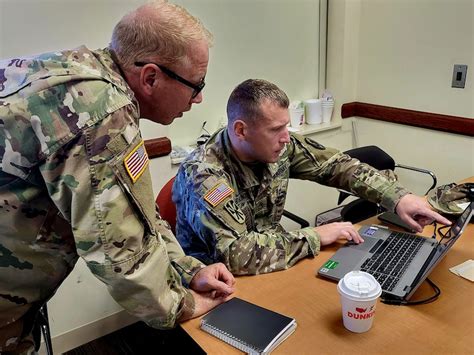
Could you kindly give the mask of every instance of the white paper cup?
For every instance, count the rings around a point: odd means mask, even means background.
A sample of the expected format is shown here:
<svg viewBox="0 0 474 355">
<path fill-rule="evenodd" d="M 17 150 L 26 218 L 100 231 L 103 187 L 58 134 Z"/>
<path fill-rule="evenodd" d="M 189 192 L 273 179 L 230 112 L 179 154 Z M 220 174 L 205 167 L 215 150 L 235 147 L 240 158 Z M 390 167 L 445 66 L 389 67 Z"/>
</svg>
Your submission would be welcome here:
<svg viewBox="0 0 474 355">
<path fill-rule="evenodd" d="M 380 285 L 373 276 L 365 272 L 359 271 L 353 271 L 346 274 L 339 282 L 337 288 L 341 298 L 343 322 L 345 328 L 353 332 L 360 333 L 368 331 L 371 327 L 374 319 L 376 306 L 377 301 L 382 292 Z"/>
<path fill-rule="evenodd" d="M 291 127 L 295 128 L 299 128 L 304 122 L 304 108 L 289 108 L 290 119 L 290 123 Z"/>
<path fill-rule="evenodd" d="M 330 122 L 331 120 L 334 107 L 334 105 L 323 105 L 322 108 L 322 122 L 325 123 Z"/>
<path fill-rule="evenodd" d="M 304 102 L 305 104 L 305 111 L 306 123 L 309 124 L 318 124 L 322 123 L 322 119 L 321 100 L 319 99 L 309 99 Z"/>
</svg>

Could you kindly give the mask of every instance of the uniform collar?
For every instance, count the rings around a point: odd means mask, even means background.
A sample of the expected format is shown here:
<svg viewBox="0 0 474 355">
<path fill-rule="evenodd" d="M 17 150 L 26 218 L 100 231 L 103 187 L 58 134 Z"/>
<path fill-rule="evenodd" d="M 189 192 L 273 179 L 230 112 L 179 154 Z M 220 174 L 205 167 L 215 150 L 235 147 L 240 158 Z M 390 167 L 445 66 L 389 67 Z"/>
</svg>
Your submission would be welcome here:
<svg viewBox="0 0 474 355">
<path fill-rule="evenodd" d="M 137 109 L 137 117 L 140 117 L 139 112 L 139 104 L 135 97 L 134 93 L 126 81 L 126 76 L 119 64 L 119 62 L 114 52 L 109 48 L 105 48 L 98 50 L 94 51 L 94 53 L 99 61 L 100 61 L 105 68 L 103 72 L 104 77 L 126 95 L 133 103 Z"/>
<path fill-rule="evenodd" d="M 126 76 L 119 64 L 117 59 L 115 53 L 108 48 L 97 50 L 94 52 L 97 58 L 104 66 L 106 70 L 104 70 L 103 75 L 106 79 L 117 87 L 122 91 L 132 100 L 134 100 L 134 94 L 126 81 Z"/>
</svg>

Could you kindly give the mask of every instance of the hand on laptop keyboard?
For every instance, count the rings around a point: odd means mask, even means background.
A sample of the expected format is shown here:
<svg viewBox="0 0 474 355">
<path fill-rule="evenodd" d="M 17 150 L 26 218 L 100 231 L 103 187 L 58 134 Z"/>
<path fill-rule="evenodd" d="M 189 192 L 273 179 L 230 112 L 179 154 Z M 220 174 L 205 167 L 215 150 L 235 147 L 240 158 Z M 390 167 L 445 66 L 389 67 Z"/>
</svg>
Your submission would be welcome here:
<svg viewBox="0 0 474 355">
<path fill-rule="evenodd" d="M 314 229 L 320 237 L 321 246 L 327 245 L 332 243 L 340 239 L 345 239 L 349 241 L 353 241 L 354 243 L 358 244 L 364 241 L 355 228 L 350 222 L 335 222 L 315 227 Z"/>
</svg>

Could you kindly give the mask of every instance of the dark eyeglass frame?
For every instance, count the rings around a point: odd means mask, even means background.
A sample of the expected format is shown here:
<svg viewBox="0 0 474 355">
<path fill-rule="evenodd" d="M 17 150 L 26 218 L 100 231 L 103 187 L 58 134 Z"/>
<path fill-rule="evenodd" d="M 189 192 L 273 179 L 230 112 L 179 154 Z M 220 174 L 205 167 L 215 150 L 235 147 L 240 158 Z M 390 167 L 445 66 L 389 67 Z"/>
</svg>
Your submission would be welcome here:
<svg viewBox="0 0 474 355">
<path fill-rule="evenodd" d="M 142 67 L 148 64 L 152 64 L 157 66 L 163 72 L 169 77 L 193 89 L 194 90 L 192 94 L 191 99 L 193 99 L 202 91 L 205 86 L 205 81 L 203 77 L 202 81 L 198 84 L 194 84 L 180 76 L 174 72 L 162 65 L 152 62 L 142 62 L 138 61 L 133 64 L 138 67 Z"/>
</svg>

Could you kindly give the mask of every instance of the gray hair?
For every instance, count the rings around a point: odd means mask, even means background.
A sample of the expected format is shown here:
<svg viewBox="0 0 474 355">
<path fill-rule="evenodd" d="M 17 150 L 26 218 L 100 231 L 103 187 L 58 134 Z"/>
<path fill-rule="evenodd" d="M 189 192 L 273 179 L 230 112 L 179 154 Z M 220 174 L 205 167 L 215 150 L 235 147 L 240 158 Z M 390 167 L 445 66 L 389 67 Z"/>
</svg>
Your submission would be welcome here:
<svg viewBox="0 0 474 355">
<path fill-rule="evenodd" d="M 248 79 L 237 86 L 232 92 L 228 100 L 227 107 L 227 111 L 228 121 L 231 123 L 238 119 L 241 119 L 249 123 L 254 123 L 261 114 L 261 110 L 260 106 L 264 100 L 268 100 L 276 104 L 282 108 L 288 108 L 289 104 L 289 100 L 286 94 L 276 85 L 265 80 L 259 79 Z"/>
<path fill-rule="evenodd" d="M 141 6 L 123 17 L 114 28 L 109 48 L 115 53 L 120 64 L 125 67 L 132 67 L 136 61 L 153 60 L 165 65 L 178 61 L 187 59 L 187 50 L 193 42 L 203 40 L 207 41 L 208 45 L 212 46 L 212 35 L 196 17 L 194 17 L 181 6 L 169 3 L 165 0 L 157 0 Z"/>
</svg>

